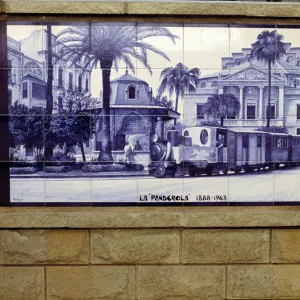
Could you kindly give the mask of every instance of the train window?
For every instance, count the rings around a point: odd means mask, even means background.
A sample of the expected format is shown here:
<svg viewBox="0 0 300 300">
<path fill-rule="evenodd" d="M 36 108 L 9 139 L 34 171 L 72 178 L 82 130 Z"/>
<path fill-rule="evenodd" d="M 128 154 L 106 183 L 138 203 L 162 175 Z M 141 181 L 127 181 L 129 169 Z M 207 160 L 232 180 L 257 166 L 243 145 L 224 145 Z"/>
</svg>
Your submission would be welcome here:
<svg viewBox="0 0 300 300">
<path fill-rule="evenodd" d="M 276 141 L 275 145 L 276 145 L 277 148 L 282 148 L 282 138 L 280 137 L 275 137 Z"/>
<path fill-rule="evenodd" d="M 262 136 L 257 136 L 257 147 L 261 147 L 262 145 Z"/>
<path fill-rule="evenodd" d="M 208 131 L 205 129 L 203 129 L 200 134 L 200 140 L 203 145 L 205 145 L 208 141 Z"/>
<path fill-rule="evenodd" d="M 280 137 L 274 136 L 273 139 L 273 147 L 276 148 L 286 148 L 287 146 L 287 138 L 285 137 Z"/>
<path fill-rule="evenodd" d="M 243 136 L 242 140 L 243 148 L 248 148 L 248 136 L 247 135 L 243 135 Z"/>
<path fill-rule="evenodd" d="M 297 128 L 296 130 L 296 134 L 299 135 L 300 135 L 300 128 Z"/>
<path fill-rule="evenodd" d="M 189 132 L 187 131 L 185 131 L 184 134 L 184 136 L 189 136 Z"/>
</svg>

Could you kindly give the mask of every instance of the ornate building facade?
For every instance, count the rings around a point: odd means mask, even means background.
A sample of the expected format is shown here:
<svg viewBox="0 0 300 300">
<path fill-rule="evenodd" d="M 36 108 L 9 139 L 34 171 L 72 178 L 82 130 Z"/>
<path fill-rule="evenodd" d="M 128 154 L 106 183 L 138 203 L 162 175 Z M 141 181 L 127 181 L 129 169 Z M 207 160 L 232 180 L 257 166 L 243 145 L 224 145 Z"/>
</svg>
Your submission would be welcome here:
<svg viewBox="0 0 300 300">
<path fill-rule="evenodd" d="M 258 127 L 265 126 L 267 122 L 266 116 L 268 111 L 268 69 L 266 63 L 255 61 L 249 61 L 251 48 L 243 48 L 241 53 L 232 53 L 232 57 L 222 58 L 222 71 L 201 77 L 197 91 L 184 97 L 184 124 L 187 126 L 193 126 L 200 125 L 203 120 L 207 118 L 203 112 L 203 106 L 207 101 L 208 97 L 212 95 L 232 93 L 239 99 L 241 107 L 239 115 L 224 121 L 224 126 L 231 128 L 242 128 L 254 129 Z M 270 110 L 271 122 L 271 126 L 285 126 L 290 134 L 296 135 L 300 135 L 300 48 L 291 47 L 291 43 L 286 43 L 286 55 L 272 65 L 271 82 L 271 105 Z"/>
<path fill-rule="evenodd" d="M 16 101 L 29 107 L 46 107 L 46 97 L 47 65 L 46 59 L 47 51 L 47 30 L 38 30 L 31 33 L 30 37 L 17 41 L 8 36 L 8 73 L 9 82 L 8 86 L 9 90 L 9 104 L 14 104 Z M 61 103 L 66 91 L 76 89 L 80 92 L 89 92 L 91 89 L 91 69 L 83 69 L 83 64 L 72 65 L 70 61 L 65 60 L 61 60 L 57 63 L 53 64 L 53 94 L 54 107 L 56 110 Z M 55 45 L 56 36 L 52 34 L 53 42 L 53 63 L 57 54 L 61 54 L 61 45 Z"/>
</svg>

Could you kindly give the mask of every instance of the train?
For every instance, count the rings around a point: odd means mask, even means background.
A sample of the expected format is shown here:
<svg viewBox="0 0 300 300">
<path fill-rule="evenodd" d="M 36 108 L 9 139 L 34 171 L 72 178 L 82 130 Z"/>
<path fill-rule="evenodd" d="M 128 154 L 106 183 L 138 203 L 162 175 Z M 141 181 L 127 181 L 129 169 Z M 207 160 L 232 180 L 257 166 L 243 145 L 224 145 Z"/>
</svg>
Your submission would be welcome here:
<svg viewBox="0 0 300 300">
<path fill-rule="evenodd" d="M 209 176 L 216 174 L 222 174 L 226 175 L 230 170 L 235 173 L 246 172 L 252 172 L 256 170 L 273 170 L 282 167 L 290 167 L 300 165 L 300 136 L 293 136 L 288 134 L 259 131 L 252 131 L 244 129 L 233 129 L 218 127 L 195 126 L 183 129 L 181 136 L 178 130 L 170 130 L 166 133 L 167 139 L 163 140 L 157 134 L 153 134 L 151 139 L 150 152 L 151 162 L 148 167 L 149 174 L 159 178 L 168 177 L 174 177 L 178 170 L 183 173 L 193 177 L 205 174 Z"/>
</svg>

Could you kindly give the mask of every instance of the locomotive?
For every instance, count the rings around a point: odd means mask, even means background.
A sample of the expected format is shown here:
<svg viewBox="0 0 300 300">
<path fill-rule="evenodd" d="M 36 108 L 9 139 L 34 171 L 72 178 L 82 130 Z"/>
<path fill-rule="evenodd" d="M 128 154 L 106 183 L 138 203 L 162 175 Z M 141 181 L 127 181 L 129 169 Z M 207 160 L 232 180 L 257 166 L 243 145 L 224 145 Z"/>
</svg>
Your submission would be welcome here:
<svg viewBox="0 0 300 300">
<path fill-rule="evenodd" d="M 149 174 L 159 178 L 166 177 L 174 177 L 176 171 L 181 170 L 183 174 L 187 172 L 191 177 L 198 176 L 202 174 L 210 175 L 222 173 L 226 175 L 228 171 L 232 171 L 236 173 L 245 172 L 251 172 L 255 170 L 266 169 L 278 169 L 282 164 L 286 167 L 299 165 L 300 161 L 300 136 L 294 136 L 282 133 L 275 133 L 259 131 L 248 131 L 244 129 L 231 129 L 219 127 L 191 127 L 183 129 L 181 137 L 176 129 L 167 131 L 167 140 L 161 140 L 157 134 L 152 135 L 152 143 L 150 147 L 150 152 L 151 162 L 149 166 Z"/>
</svg>

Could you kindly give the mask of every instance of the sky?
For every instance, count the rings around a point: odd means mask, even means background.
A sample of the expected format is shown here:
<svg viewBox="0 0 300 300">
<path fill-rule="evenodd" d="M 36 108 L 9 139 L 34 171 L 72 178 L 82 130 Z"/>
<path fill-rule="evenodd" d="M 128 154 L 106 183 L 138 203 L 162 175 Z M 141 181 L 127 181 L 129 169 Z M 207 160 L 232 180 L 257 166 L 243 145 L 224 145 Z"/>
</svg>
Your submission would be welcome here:
<svg viewBox="0 0 300 300">
<path fill-rule="evenodd" d="M 182 62 L 190 68 L 200 68 L 201 75 L 205 75 L 217 72 L 221 70 L 221 58 L 231 56 L 231 53 L 240 52 L 242 48 L 248 48 L 256 41 L 258 34 L 265 30 L 273 30 L 276 28 L 231 27 L 218 25 L 212 26 L 195 25 L 169 24 L 155 24 L 167 28 L 174 34 L 178 36 L 175 45 L 170 39 L 163 37 L 155 37 L 147 38 L 146 41 L 156 47 L 165 52 L 169 57 L 170 61 L 150 52 L 148 56 L 149 63 L 152 69 L 152 76 L 140 63 L 136 62 L 136 69 L 135 76 L 147 82 L 153 89 L 153 93 L 155 96 L 160 80 L 160 74 L 163 69 L 169 67 L 174 67 L 177 63 Z M 29 36 L 33 31 L 42 29 L 41 25 L 19 25 L 9 25 L 7 31 L 9 36 L 17 40 L 20 40 Z M 277 31 L 284 36 L 284 42 L 290 42 L 293 47 L 300 47 L 300 29 L 294 29 L 278 28 Z M 92 71 L 92 78 L 91 83 L 93 96 L 97 97 L 100 93 L 102 82 L 101 70 L 97 69 Z M 118 73 L 113 70 L 111 74 L 111 79 L 118 77 L 125 73 L 125 65 L 121 64 Z M 60 32 L 65 27 L 56 25 L 51 28 L 54 35 Z M 139 24 L 136 26 L 146 26 L 150 24 Z"/>
</svg>

